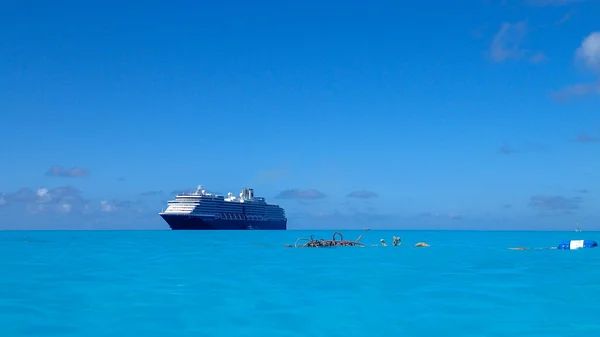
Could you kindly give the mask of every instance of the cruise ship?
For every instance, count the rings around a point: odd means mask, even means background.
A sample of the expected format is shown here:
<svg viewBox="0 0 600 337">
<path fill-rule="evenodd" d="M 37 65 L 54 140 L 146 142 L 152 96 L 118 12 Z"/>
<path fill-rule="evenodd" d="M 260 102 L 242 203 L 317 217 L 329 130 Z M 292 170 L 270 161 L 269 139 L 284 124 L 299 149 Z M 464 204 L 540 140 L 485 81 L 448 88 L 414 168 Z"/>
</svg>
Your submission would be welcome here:
<svg viewBox="0 0 600 337">
<path fill-rule="evenodd" d="M 263 197 L 254 197 L 254 190 L 243 188 L 238 198 L 229 192 L 227 197 L 207 192 L 200 184 L 195 192 L 179 194 L 174 200 L 168 201 L 168 208 L 159 214 L 167 223 L 172 230 L 287 230 L 287 220 L 284 209 L 277 205 L 267 203 Z"/>
</svg>

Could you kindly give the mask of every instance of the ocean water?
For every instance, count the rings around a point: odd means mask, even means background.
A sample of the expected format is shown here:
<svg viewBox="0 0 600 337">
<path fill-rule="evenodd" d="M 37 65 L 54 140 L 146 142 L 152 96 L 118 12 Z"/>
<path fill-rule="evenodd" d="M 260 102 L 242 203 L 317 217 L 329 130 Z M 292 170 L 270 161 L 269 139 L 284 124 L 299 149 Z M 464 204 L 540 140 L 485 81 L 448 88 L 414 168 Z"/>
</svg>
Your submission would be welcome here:
<svg viewBox="0 0 600 337">
<path fill-rule="evenodd" d="M 571 251 L 509 251 L 508 246 L 549 247 L 570 239 L 600 239 L 599 232 L 373 231 L 342 231 L 345 239 L 353 239 L 363 233 L 362 243 L 375 244 L 383 237 L 390 247 L 303 249 L 284 248 L 285 243 L 293 244 L 296 238 L 310 236 L 329 238 L 333 231 L 242 231 L 228 232 L 206 231 L 0 231 L 0 337 L 43 336 L 125 336 L 130 337 L 209 336 L 329 336 L 528 336 L 561 337 L 600 334 L 600 248 Z M 391 247 L 392 234 L 402 236 L 403 246 Z M 432 247 L 414 248 L 417 241 L 427 241 Z"/>
</svg>

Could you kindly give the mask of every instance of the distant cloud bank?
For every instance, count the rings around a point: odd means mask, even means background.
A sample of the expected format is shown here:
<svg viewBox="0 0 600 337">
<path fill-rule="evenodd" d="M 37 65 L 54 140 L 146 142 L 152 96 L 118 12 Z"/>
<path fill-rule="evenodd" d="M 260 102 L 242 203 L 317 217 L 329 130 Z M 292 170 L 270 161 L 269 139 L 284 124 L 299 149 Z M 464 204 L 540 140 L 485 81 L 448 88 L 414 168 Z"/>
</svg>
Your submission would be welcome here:
<svg viewBox="0 0 600 337">
<path fill-rule="evenodd" d="M 315 189 L 288 189 L 281 192 L 277 194 L 275 198 L 280 199 L 294 199 L 307 200 L 322 199 L 326 197 L 325 194 Z"/>
<path fill-rule="evenodd" d="M 59 165 L 54 165 L 46 172 L 46 176 L 61 177 L 75 178 L 78 177 L 84 177 L 89 175 L 89 171 L 86 169 L 78 168 L 74 168 L 66 169 Z"/>
<path fill-rule="evenodd" d="M 555 196 L 535 195 L 530 198 L 530 207 L 536 210 L 549 211 L 566 211 L 579 209 L 580 204 L 583 202 L 583 198 L 579 197 L 571 197 L 571 198 L 560 196 Z"/>
<path fill-rule="evenodd" d="M 374 192 L 368 191 L 364 189 L 363 190 L 350 192 L 346 197 L 353 198 L 368 199 L 377 197 L 378 195 Z"/>
</svg>

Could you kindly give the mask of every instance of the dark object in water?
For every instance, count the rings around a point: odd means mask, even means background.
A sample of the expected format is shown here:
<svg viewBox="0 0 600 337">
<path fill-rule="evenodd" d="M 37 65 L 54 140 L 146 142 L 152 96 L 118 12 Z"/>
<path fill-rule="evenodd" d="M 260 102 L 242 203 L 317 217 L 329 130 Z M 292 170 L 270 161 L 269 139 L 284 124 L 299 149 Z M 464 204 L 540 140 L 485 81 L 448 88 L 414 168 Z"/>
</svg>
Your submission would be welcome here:
<svg viewBox="0 0 600 337">
<path fill-rule="evenodd" d="M 315 248 L 326 247 L 352 246 L 365 246 L 358 241 L 362 238 L 362 233 L 355 241 L 343 240 L 342 233 L 336 232 L 332 234 L 332 239 L 330 240 L 321 239 L 315 240 L 313 235 L 309 238 L 300 238 L 296 240 L 294 247 L 298 248 L 303 247 L 311 247 Z M 336 240 L 336 235 L 339 235 L 339 240 Z M 303 241 L 307 241 L 302 244 L 299 243 Z"/>
</svg>

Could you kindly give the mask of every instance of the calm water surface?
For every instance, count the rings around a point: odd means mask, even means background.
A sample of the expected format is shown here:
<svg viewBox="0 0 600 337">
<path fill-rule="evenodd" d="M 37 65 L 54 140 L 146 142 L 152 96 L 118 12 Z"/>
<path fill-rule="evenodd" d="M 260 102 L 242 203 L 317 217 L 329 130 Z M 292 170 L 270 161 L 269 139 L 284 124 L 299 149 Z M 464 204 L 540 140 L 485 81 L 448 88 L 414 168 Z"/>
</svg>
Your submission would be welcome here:
<svg viewBox="0 0 600 337">
<path fill-rule="evenodd" d="M 510 251 L 505 248 L 514 246 L 545 247 L 555 245 L 560 241 L 579 238 L 600 241 L 600 232 L 487 232 L 445 231 L 343 232 L 346 239 L 353 239 L 363 232 L 362 242 L 374 244 L 383 237 L 391 244 L 392 234 L 403 237 L 402 247 L 384 247 L 317 249 L 290 249 L 283 246 L 302 236 L 330 237 L 332 232 L 268 231 L 223 232 L 137 231 L 32 231 L 26 232 L 0 232 L 0 337 L 41 336 L 145 336 L 316 336 L 555 336 L 560 337 L 600 334 L 600 248 L 575 251 Z M 432 244 L 427 248 L 412 248 L 419 240 Z"/>
</svg>

